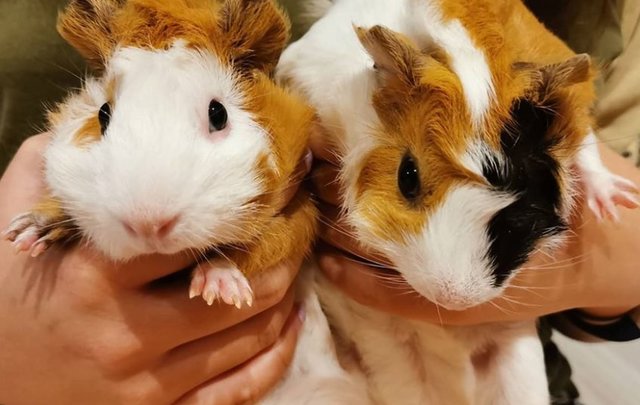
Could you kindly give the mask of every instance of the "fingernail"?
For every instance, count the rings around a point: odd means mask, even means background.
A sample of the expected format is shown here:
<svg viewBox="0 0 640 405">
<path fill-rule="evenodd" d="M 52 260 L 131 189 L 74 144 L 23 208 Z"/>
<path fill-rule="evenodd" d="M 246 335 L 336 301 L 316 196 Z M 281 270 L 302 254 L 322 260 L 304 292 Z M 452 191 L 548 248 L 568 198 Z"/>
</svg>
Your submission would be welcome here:
<svg viewBox="0 0 640 405">
<path fill-rule="evenodd" d="M 297 316 L 301 323 L 305 323 L 304 322 L 306 318 L 306 311 L 304 305 L 305 304 L 300 303 L 299 305 L 298 303 Z"/>
<path fill-rule="evenodd" d="M 321 268 L 326 274 L 330 278 L 335 278 L 341 273 L 343 269 L 337 258 L 333 256 L 329 255 L 324 255 L 319 258 L 319 264 Z"/>
</svg>

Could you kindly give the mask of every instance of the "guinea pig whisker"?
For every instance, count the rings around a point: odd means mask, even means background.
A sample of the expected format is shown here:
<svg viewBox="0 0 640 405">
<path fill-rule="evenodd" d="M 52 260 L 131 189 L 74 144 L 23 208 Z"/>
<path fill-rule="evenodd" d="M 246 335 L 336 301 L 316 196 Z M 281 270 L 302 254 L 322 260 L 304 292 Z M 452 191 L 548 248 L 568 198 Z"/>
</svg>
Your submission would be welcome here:
<svg viewBox="0 0 640 405">
<path fill-rule="evenodd" d="M 344 229 L 337 226 L 333 223 L 325 219 L 321 216 L 320 215 L 319 221 L 323 224 L 329 227 L 340 234 L 345 236 L 349 238 L 356 239 L 356 235 L 351 233 Z"/>
<path fill-rule="evenodd" d="M 613 143 L 617 141 L 628 140 L 635 139 L 635 135 L 626 135 L 628 136 L 623 136 L 605 139 L 595 138 L 598 139 L 594 142 L 587 142 L 581 145 L 583 146 L 596 145 L 603 144 L 605 145 Z M 557 156 L 566 158 L 574 156 L 576 154 L 576 150 L 575 146 L 567 146 L 565 147 L 555 147 L 552 149 Z M 565 155 L 559 155 L 558 152 L 562 152 L 564 151 L 569 152 Z"/>
<path fill-rule="evenodd" d="M 540 249 L 540 248 L 535 251 L 534 250 L 534 254 L 538 253 L 543 255 L 552 260 L 553 260 L 553 256 L 551 256 L 551 254 L 543 249 Z"/>
<path fill-rule="evenodd" d="M 500 298 L 516 306 L 536 307 L 540 307 L 543 306 L 539 304 L 527 303 L 520 301 L 517 300 L 505 294 L 502 294 Z"/>
<path fill-rule="evenodd" d="M 541 293 L 526 287 L 516 286 L 509 286 L 512 287 L 515 289 L 522 290 L 537 297 L 537 298 L 544 299 L 547 297 Z M 546 290 L 550 290 L 551 288 L 552 287 L 547 287 Z"/>
<path fill-rule="evenodd" d="M 543 265 L 539 265 L 529 266 L 524 267 L 521 269 L 527 269 L 539 271 L 544 270 L 556 270 L 565 269 L 569 266 L 582 263 L 587 259 L 586 255 L 582 255 L 585 257 L 577 257 L 547 264 Z"/>
<path fill-rule="evenodd" d="M 386 266 L 382 264 L 370 261 L 367 259 L 357 255 L 353 254 L 352 255 L 356 258 L 347 256 L 348 260 L 357 264 L 380 269 L 388 269 L 388 266 Z M 364 259 L 362 260 L 357 260 L 359 259 Z"/>
<path fill-rule="evenodd" d="M 489 303 L 490 304 L 496 308 L 504 314 L 508 316 L 512 316 L 516 313 L 515 312 L 506 310 L 495 302 L 493 301 L 488 301 Z"/>
<path fill-rule="evenodd" d="M 444 326 L 444 323 L 441 315 L 440 306 L 437 302 L 434 302 L 436 309 L 436 311 L 438 318 L 440 326 Z"/>
</svg>

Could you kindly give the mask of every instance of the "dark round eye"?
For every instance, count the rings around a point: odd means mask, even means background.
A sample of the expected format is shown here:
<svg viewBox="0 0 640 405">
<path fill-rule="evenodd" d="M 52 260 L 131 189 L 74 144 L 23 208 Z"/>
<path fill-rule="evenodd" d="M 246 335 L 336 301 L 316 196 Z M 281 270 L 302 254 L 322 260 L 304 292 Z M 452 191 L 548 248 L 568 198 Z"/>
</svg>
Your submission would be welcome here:
<svg viewBox="0 0 640 405">
<path fill-rule="evenodd" d="M 216 100 L 212 100 L 209 105 L 208 115 L 209 117 L 209 132 L 219 131 L 225 128 L 227 124 L 228 117 L 227 112 L 225 108 L 221 103 Z"/>
<path fill-rule="evenodd" d="M 398 174 L 398 187 L 403 196 L 408 200 L 413 201 L 420 195 L 420 177 L 418 168 L 412 156 L 407 153 L 403 158 L 399 167 Z"/>
<path fill-rule="evenodd" d="M 104 135 L 105 132 L 109 124 L 111 116 L 111 108 L 109 104 L 110 103 L 106 103 L 101 106 L 98 116 L 102 135 Z"/>
</svg>

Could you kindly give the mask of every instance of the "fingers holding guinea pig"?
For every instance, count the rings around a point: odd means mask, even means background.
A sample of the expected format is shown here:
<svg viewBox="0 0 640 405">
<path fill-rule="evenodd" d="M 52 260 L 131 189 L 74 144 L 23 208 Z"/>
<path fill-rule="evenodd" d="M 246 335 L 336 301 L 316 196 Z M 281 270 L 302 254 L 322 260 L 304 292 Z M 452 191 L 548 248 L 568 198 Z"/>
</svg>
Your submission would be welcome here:
<svg viewBox="0 0 640 405">
<path fill-rule="evenodd" d="M 130 324 L 153 324 L 153 328 L 139 330 L 139 338 L 148 347 L 156 347 L 160 352 L 175 347 L 176 343 L 181 344 L 218 332 L 244 321 L 277 305 L 284 300 L 290 300 L 292 294 L 291 285 L 301 265 L 301 261 L 287 260 L 269 268 L 248 280 L 255 295 L 252 307 L 244 305 L 241 309 L 221 302 L 214 302 L 211 307 L 202 299 L 190 299 L 186 292 L 187 275 L 172 282 L 150 285 L 128 296 L 121 304 L 123 311 L 130 314 Z M 143 304 L 146 311 L 134 311 L 133 308 L 141 308 Z"/>
<path fill-rule="evenodd" d="M 289 318 L 295 319 L 299 309 L 293 306 L 293 296 L 289 295 L 281 302 L 241 323 L 223 330 L 218 333 L 208 335 L 172 349 L 164 355 L 163 362 L 151 370 L 152 375 L 160 382 L 166 394 L 165 399 L 177 400 L 182 393 L 186 392 L 215 377 L 244 363 L 257 354 L 270 347 L 277 341 Z"/>
<path fill-rule="evenodd" d="M 303 311 L 294 308 L 282 330 L 281 334 L 273 345 L 242 365 L 234 369 L 234 373 L 225 373 L 197 387 L 179 399 L 175 404 L 184 405 L 195 405 L 199 404 L 214 405 L 224 405 L 247 404 L 255 403 L 268 392 L 281 379 L 293 357 L 296 345 L 296 339 L 300 331 L 304 315 Z"/>
<path fill-rule="evenodd" d="M 399 274 L 390 272 L 351 260 L 342 253 L 334 249 L 326 249 L 318 252 L 318 263 L 325 276 L 338 288 L 351 298 L 363 305 L 404 318 L 447 325 L 473 325 L 479 322 L 504 322 L 530 320 L 546 314 L 558 312 L 574 307 L 574 299 L 576 282 L 581 276 L 571 261 L 557 262 L 543 255 L 535 255 L 527 266 L 538 269 L 534 271 L 526 271 L 519 273 L 501 296 L 489 302 L 461 311 L 448 310 L 436 305 L 412 290 Z M 553 271 L 548 271 L 548 266 L 552 266 Z"/>
</svg>

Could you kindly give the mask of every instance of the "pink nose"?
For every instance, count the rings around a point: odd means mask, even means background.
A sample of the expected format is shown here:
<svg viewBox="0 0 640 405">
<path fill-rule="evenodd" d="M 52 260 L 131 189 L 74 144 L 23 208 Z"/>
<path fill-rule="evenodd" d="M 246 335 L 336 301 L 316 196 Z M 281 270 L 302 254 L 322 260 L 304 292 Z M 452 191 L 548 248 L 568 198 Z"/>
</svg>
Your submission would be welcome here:
<svg viewBox="0 0 640 405">
<path fill-rule="evenodd" d="M 121 220 L 122 223 L 127 232 L 132 236 L 137 237 L 161 239 L 169 235 L 176 225 L 179 219 L 179 215 L 174 216 L 145 218 L 133 218 L 125 220 Z"/>
</svg>

